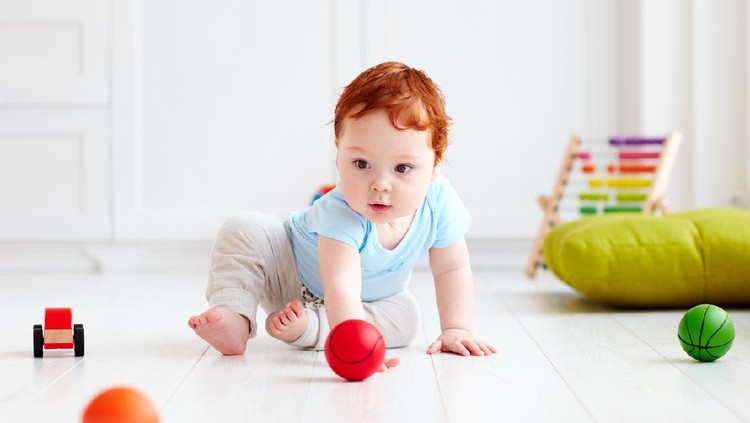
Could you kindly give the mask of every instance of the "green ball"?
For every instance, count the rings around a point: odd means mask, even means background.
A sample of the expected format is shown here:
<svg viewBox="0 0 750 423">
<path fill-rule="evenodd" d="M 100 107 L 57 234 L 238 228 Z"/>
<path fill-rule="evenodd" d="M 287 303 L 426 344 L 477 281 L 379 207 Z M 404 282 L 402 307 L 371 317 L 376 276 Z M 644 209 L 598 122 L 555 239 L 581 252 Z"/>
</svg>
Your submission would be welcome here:
<svg viewBox="0 0 750 423">
<path fill-rule="evenodd" d="M 701 304 L 690 309 L 683 317 L 680 322 L 678 332 L 678 338 L 684 351 L 694 359 L 705 362 L 710 362 L 716 360 L 726 354 L 732 346 L 735 333 L 733 323 L 726 311 L 719 307 L 711 304 Z"/>
</svg>

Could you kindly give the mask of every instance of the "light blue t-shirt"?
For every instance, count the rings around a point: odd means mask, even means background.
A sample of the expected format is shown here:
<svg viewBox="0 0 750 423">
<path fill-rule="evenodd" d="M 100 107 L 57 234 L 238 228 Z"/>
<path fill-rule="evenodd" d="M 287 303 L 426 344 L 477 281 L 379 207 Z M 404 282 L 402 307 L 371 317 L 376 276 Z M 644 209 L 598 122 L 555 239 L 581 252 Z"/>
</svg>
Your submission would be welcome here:
<svg viewBox="0 0 750 423">
<path fill-rule="evenodd" d="M 318 235 L 322 235 L 355 247 L 360 253 L 362 276 L 361 301 L 372 301 L 384 298 L 403 291 L 409 283 L 414 265 L 433 247 L 441 248 L 449 246 L 460 239 L 470 226 L 471 216 L 446 177 L 438 176 L 430 185 L 424 200 L 416 212 L 411 226 L 399 245 L 392 250 L 385 249 L 379 242 L 375 225 L 350 207 L 346 202 L 339 187 L 326 194 L 305 210 L 290 214 L 291 241 L 300 278 L 312 294 L 323 299 L 323 290 L 319 270 Z"/>
</svg>

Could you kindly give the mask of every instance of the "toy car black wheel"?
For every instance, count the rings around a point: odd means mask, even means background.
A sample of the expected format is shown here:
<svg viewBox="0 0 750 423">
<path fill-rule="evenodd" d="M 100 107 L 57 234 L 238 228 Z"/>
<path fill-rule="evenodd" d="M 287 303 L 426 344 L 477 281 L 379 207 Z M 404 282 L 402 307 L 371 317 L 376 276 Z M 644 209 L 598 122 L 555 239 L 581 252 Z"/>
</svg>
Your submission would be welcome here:
<svg viewBox="0 0 750 423">
<path fill-rule="evenodd" d="M 44 337 L 42 327 L 42 325 L 34 325 L 33 328 L 34 353 L 34 357 L 39 358 L 43 357 Z"/>
<path fill-rule="evenodd" d="M 74 350 L 74 354 L 76 357 L 80 357 L 84 355 L 84 329 L 82 324 L 74 324 L 73 334 Z"/>
</svg>

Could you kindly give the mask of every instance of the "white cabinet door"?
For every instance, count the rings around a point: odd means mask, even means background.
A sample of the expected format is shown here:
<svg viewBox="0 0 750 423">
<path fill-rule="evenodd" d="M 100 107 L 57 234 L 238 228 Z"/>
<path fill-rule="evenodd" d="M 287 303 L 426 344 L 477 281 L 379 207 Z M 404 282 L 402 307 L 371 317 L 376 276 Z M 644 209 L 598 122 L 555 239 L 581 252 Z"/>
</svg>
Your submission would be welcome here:
<svg viewBox="0 0 750 423">
<path fill-rule="evenodd" d="M 5 104 L 102 104 L 109 100 L 109 24 L 110 2 L 102 0 L 63 0 L 55 1 L 33 0 L 0 1 L 0 103 Z"/>
<path fill-rule="evenodd" d="M 109 96 L 109 24 L 110 2 L 95 0 L 54 0 L 0 1 L 0 241 L 60 240 L 105 240 L 110 238 L 110 188 L 111 178 L 108 100 Z"/>
<path fill-rule="evenodd" d="M 110 181 L 108 123 L 107 113 L 100 111 L 12 111 L 2 110 L 0 117 L 0 239 L 8 241 L 51 240 L 105 240 L 109 238 L 110 195 Z"/>
<path fill-rule="evenodd" d="M 159 0 L 138 2 L 117 1 L 115 13 L 115 140 L 116 204 L 115 235 L 117 239 L 179 239 L 212 238 L 227 215 L 249 210 L 283 215 L 306 206 L 315 189 L 334 178 L 334 153 L 331 122 L 337 91 L 332 82 L 331 9 L 327 2 L 298 0 L 281 2 L 233 0 L 220 2 Z"/>
</svg>

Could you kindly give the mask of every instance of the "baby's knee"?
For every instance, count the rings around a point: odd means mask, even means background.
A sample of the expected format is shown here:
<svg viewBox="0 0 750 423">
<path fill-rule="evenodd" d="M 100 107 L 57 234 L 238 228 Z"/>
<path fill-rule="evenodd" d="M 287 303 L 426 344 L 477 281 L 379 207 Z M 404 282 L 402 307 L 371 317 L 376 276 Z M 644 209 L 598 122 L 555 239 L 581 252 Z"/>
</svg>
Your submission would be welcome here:
<svg viewBox="0 0 750 423">
<path fill-rule="evenodd" d="M 251 234 L 260 229 L 260 225 L 258 223 L 259 215 L 254 213 L 247 213 L 249 214 L 235 215 L 227 218 L 220 230 L 220 235 L 224 236 L 229 235 L 246 235 Z"/>
<path fill-rule="evenodd" d="M 384 339 L 388 348 L 393 348 L 404 347 L 410 345 L 417 337 L 420 331 L 421 325 L 421 319 L 419 307 L 417 303 L 411 295 L 407 295 L 399 298 L 394 298 L 394 306 L 391 310 L 391 323 L 383 332 Z"/>
<path fill-rule="evenodd" d="M 417 313 L 413 319 L 403 321 L 403 323 L 393 335 L 388 337 L 384 336 L 384 340 L 386 341 L 386 345 L 390 348 L 396 348 L 405 347 L 411 345 L 416 339 L 420 329 L 419 316 Z"/>
<path fill-rule="evenodd" d="M 217 239 L 221 241 L 234 241 L 242 243 L 252 243 L 257 240 L 267 238 L 269 233 L 279 228 L 283 231 L 283 221 L 276 216 L 259 213 L 245 213 L 227 218 L 220 230 Z"/>
</svg>

